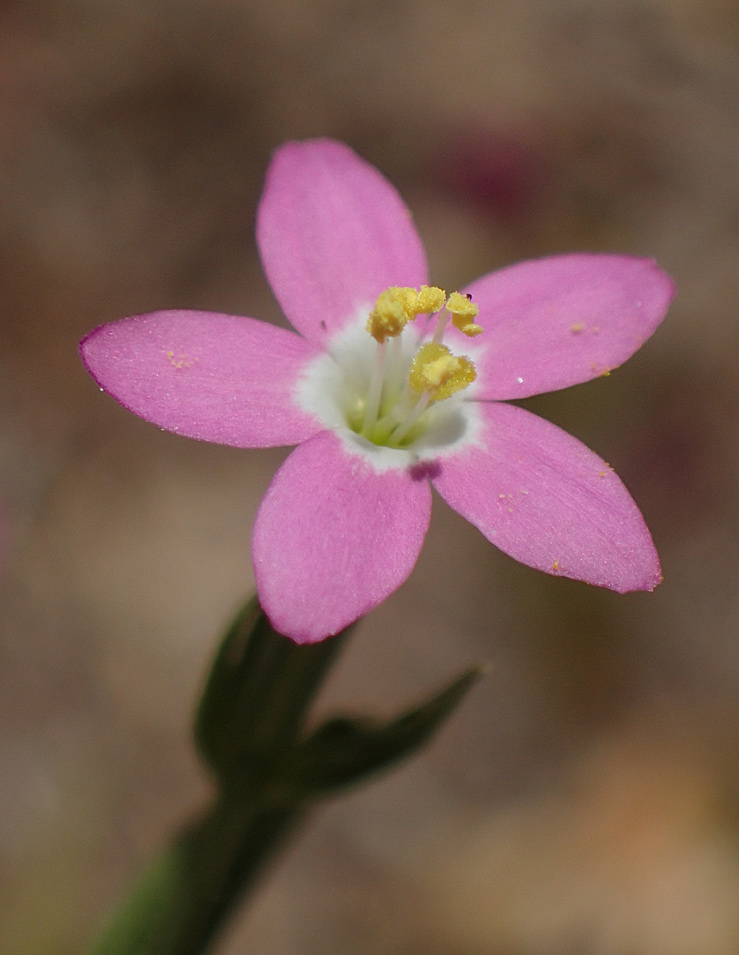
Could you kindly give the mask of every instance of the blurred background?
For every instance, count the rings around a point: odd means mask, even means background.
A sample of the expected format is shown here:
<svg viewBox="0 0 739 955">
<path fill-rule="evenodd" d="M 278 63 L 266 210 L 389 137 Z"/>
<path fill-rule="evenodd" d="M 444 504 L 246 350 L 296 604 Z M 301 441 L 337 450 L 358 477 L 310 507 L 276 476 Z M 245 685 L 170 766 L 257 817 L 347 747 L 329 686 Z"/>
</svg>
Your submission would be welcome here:
<svg viewBox="0 0 739 955">
<path fill-rule="evenodd" d="M 152 852 L 209 797 L 189 740 L 191 712 L 219 632 L 253 587 L 248 538 L 260 497 L 286 452 L 224 449 L 160 433 L 102 396 L 77 359 L 77 339 L 97 323 L 163 307 L 195 307 L 281 320 L 257 261 L 253 216 L 270 154 L 285 139 L 324 135 L 344 139 L 399 186 L 427 243 L 433 282 L 449 289 L 518 259 L 574 250 L 652 255 L 676 278 L 679 294 L 666 323 L 634 359 L 610 377 L 526 403 L 590 444 L 617 469 L 641 506 L 661 553 L 665 581 L 655 593 L 620 596 L 538 573 L 510 561 L 437 499 L 427 545 L 410 582 L 364 621 L 327 686 L 323 707 L 391 712 L 472 662 L 487 660 L 491 671 L 428 751 L 395 774 L 320 810 L 222 940 L 218 955 L 732 955 L 739 950 L 739 372 L 739 7 L 730 0 L 270 0 L 7 0 L 0 7 L 0 619 L 0 951 L 28 955 L 76 954 Z"/>
</svg>

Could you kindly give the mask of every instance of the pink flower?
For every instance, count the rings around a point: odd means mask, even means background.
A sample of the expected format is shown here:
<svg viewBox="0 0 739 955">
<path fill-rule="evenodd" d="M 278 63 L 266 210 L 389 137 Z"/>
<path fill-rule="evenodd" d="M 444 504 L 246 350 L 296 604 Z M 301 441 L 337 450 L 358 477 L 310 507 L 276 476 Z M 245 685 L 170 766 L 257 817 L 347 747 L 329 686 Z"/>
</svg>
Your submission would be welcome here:
<svg viewBox="0 0 739 955">
<path fill-rule="evenodd" d="M 83 361 L 100 386 L 135 414 L 177 434 L 239 447 L 298 445 L 277 472 L 259 508 L 251 548 L 260 602 L 276 628 L 298 642 L 321 641 L 376 606 L 404 582 L 415 565 L 430 519 L 432 488 L 501 550 L 529 566 L 623 592 L 652 589 L 661 581 L 657 553 L 638 508 L 613 470 L 578 440 L 524 409 L 504 402 L 576 384 L 604 374 L 630 357 L 661 323 L 673 294 L 672 281 L 650 260 L 612 255 L 571 254 L 522 263 L 484 276 L 459 295 L 428 288 L 424 249 L 401 197 L 379 172 L 340 143 L 321 140 L 284 145 L 272 161 L 258 212 L 257 239 L 267 277 L 295 333 L 249 318 L 192 311 L 161 311 L 99 326 L 80 343 Z"/>
</svg>

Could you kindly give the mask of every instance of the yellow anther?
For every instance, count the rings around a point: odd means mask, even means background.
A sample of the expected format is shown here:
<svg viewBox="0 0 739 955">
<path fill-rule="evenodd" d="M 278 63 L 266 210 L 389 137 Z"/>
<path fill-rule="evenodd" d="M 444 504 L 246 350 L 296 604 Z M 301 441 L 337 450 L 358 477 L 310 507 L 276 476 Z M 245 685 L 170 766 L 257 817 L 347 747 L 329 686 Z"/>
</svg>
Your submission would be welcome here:
<svg viewBox="0 0 739 955">
<path fill-rule="evenodd" d="M 482 326 L 476 324 L 459 316 L 453 315 L 452 322 L 456 328 L 468 337 L 475 337 L 483 332 Z"/>
<path fill-rule="evenodd" d="M 417 296 L 417 301 L 414 308 L 415 314 L 431 314 L 438 311 L 443 307 L 446 297 L 446 293 L 441 289 L 437 287 L 421 286 Z"/>
<path fill-rule="evenodd" d="M 383 342 L 388 338 L 400 335 L 408 321 L 414 317 L 413 306 L 417 297 L 417 290 L 409 288 L 391 287 L 381 293 L 377 300 L 374 308 L 370 313 L 366 327 L 371 336 L 378 342 Z"/>
<path fill-rule="evenodd" d="M 417 312 L 416 306 L 418 298 L 418 292 L 415 288 L 407 287 L 393 287 L 389 290 L 393 293 L 401 303 L 408 317 L 408 320 L 412 320 L 415 316 Z"/>
<path fill-rule="evenodd" d="M 421 286 L 419 290 L 409 287 L 391 287 L 382 292 L 378 298 L 374 308 L 370 313 L 366 327 L 371 336 L 379 342 L 384 342 L 387 338 L 396 337 L 401 334 L 406 324 L 414 319 L 420 314 L 431 314 L 438 311 L 445 305 L 446 293 L 438 287 Z"/>
<path fill-rule="evenodd" d="M 446 304 L 447 308 L 452 314 L 461 316 L 474 317 L 478 314 L 479 308 L 470 298 L 458 292 L 452 292 L 449 297 Z"/>
<path fill-rule="evenodd" d="M 456 328 L 469 337 L 473 337 L 482 333 L 483 328 L 472 321 L 478 314 L 479 308 L 470 298 L 458 292 L 453 292 L 449 297 L 446 304 L 447 309 L 452 315 L 452 322 Z"/>
<path fill-rule="evenodd" d="M 412 363 L 409 375 L 409 384 L 416 393 L 428 393 L 431 399 L 435 401 L 443 400 L 464 389 L 476 379 L 475 367 L 467 357 L 453 355 L 445 345 L 431 342 L 421 346 Z"/>
</svg>

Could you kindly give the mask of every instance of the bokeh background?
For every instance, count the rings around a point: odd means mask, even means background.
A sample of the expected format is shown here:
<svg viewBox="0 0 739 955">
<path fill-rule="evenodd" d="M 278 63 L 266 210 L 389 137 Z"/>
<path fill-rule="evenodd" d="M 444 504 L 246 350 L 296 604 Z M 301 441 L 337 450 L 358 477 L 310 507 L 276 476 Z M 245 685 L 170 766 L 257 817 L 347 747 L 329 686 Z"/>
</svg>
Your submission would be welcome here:
<svg viewBox="0 0 739 955">
<path fill-rule="evenodd" d="M 429 750 L 403 769 L 319 811 L 221 942 L 219 955 L 734 955 L 739 949 L 739 372 L 739 7 L 729 0 L 137 0 L 5 0 L 0 9 L 0 521 L 4 551 L 0 599 L 0 951 L 28 955 L 76 954 L 150 854 L 208 798 L 208 785 L 189 744 L 190 715 L 219 632 L 253 585 L 248 543 L 258 500 L 285 451 L 244 452 L 180 439 L 138 421 L 97 390 L 77 360 L 76 340 L 97 323 L 160 307 L 196 307 L 282 320 L 257 263 L 253 216 L 270 152 L 285 139 L 327 134 L 347 141 L 400 186 L 427 244 L 434 283 L 451 288 L 515 260 L 571 250 L 614 251 L 654 256 L 674 276 L 680 293 L 666 323 L 636 357 L 612 376 L 527 404 L 582 438 L 616 467 L 645 513 L 663 559 L 665 581 L 655 593 L 621 597 L 517 566 L 437 500 L 427 546 L 409 583 L 365 620 L 327 686 L 323 707 L 391 711 L 478 659 L 489 661 L 490 672 Z"/>
</svg>

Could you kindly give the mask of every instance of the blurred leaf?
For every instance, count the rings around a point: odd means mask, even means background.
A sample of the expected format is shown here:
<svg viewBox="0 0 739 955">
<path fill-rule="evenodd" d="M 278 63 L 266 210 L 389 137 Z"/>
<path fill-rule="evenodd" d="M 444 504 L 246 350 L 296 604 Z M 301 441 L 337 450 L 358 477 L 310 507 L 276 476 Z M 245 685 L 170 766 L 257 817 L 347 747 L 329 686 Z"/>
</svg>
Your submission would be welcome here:
<svg viewBox="0 0 739 955">
<path fill-rule="evenodd" d="M 306 798 L 315 798 L 357 783 L 405 758 L 424 745 L 452 714 L 470 687 L 482 673 L 477 666 L 468 670 L 417 706 L 385 723 L 364 719 L 335 718 L 324 724 L 296 748 L 281 777 L 287 789 L 297 793 L 304 793 Z"/>
</svg>

